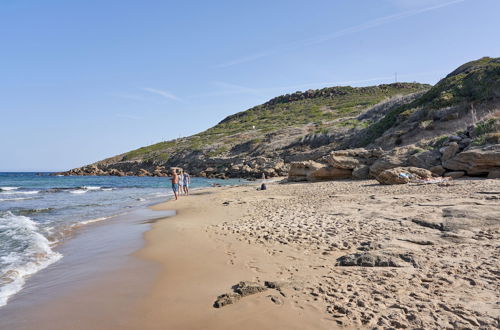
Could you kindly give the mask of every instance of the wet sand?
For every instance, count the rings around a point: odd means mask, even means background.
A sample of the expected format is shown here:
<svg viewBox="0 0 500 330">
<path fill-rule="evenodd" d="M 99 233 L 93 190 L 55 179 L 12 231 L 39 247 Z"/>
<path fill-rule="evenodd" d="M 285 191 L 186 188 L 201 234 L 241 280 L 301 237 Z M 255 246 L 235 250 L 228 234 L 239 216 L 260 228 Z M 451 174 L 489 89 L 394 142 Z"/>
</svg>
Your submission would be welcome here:
<svg viewBox="0 0 500 330">
<path fill-rule="evenodd" d="M 121 215 L 107 220 L 80 227 L 70 239 L 56 249 L 64 255 L 63 259 L 30 277 L 22 290 L 11 298 L 6 306 L 0 308 L 0 329 L 12 330 L 29 329 L 47 330 L 70 329 L 110 329 L 125 326 L 130 323 L 129 319 L 130 311 L 135 309 L 138 301 L 150 288 L 151 283 L 158 274 L 159 269 L 156 264 L 134 257 L 132 254 L 143 246 L 143 233 L 150 228 L 150 220 L 176 214 L 172 212 L 158 212 L 147 209 L 137 209 L 125 215 Z"/>
</svg>

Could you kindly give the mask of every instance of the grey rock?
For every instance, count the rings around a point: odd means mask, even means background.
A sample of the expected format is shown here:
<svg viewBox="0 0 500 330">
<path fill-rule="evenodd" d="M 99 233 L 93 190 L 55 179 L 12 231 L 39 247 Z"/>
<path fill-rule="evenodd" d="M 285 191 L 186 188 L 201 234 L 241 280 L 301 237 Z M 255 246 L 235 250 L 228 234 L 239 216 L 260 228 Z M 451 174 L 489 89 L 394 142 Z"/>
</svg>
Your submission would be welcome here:
<svg viewBox="0 0 500 330">
<path fill-rule="evenodd" d="M 408 163 L 410 166 L 422 168 L 429 169 L 434 166 L 440 165 L 441 163 L 441 154 L 439 151 L 435 150 L 431 150 L 427 151 L 412 155 L 408 158 Z"/>
<path fill-rule="evenodd" d="M 357 250 L 362 251 L 367 251 L 381 249 L 382 247 L 382 245 L 378 243 L 375 243 L 371 241 L 368 241 L 360 243 L 360 245 L 357 249 Z"/>
<path fill-rule="evenodd" d="M 500 168 L 500 144 L 498 144 L 489 146 L 472 148 L 457 154 L 456 156 L 442 163 L 444 167 L 450 170 L 459 171 L 465 171 L 469 175 L 486 175 L 491 171 Z"/>
<path fill-rule="evenodd" d="M 498 169 L 490 170 L 487 177 L 489 179 L 500 179 L 500 168 Z"/>
<path fill-rule="evenodd" d="M 374 162 L 372 166 L 370 168 L 370 175 L 374 177 L 375 177 L 382 172 L 388 169 L 404 166 L 406 164 L 405 160 L 399 157 L 387 156 L 384 157 Z"/>
<path fill-rule="evenodd" d="M 359 179 L 368 179 L 371 177 L 370 174 L 370 167 L 367 165 L 363 165 L 353 169 L 352 174 L 352 178 Z"/>
<path fill-rule="evenodd" d="M 455 142 L 451 142 L 448 146 L 441 148 L 442 156 L 441 158 L 443 162 L 448 160 L 455 156 L 459 150 L 460 149 L 459 145 Z"/>
<path fill-rule="evenodd" d="M 443 175 L 446 171 L 441 165 L 437 165 L 430 168 L 430 171 L 434 174 L 439 176 Z"/>
<path fill-rule="evenodd" d="M 380 254 L 370 253 L 364 252 L 366 253 L 359 253 L 349 254 L 341 257 L 337 259 L 336 266 L 350 266 L 373 267 L 405 267 L 404 263 L 399 258 L 392 256 Z"/>
</svg>

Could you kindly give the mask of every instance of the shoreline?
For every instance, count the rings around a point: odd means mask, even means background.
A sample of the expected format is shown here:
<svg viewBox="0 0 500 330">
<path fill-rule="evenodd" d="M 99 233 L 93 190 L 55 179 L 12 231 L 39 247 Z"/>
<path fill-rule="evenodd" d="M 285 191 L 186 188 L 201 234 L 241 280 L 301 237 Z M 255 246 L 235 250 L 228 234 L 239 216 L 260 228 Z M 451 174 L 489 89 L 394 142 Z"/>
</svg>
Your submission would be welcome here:
<svg viewBox="0 0 500 330">
<path fill-rule="evenodd" d="M 143 233 L 151 228 L 151 222 L 161 218 L 174 216 L 168 212 L 158 212 L 145 207 L 121 213 L 103 221 L 92 222 L 76 227 L 70 239 L 57 246 L 55 251 L 64 255 L 61 260 L 30 276 L 22 290 L 10 298 L 8 303 L 0 309 L 0 329 L 76 329 L 102 329 L 116 326 L 116 318 L 125 320 L 127 313 L 135 308 L 136 301 L 148 290 L 148 286 L 158 270 L 155 264 L 137 258 L 132 255 L 144 245 Z"/>
</svg>

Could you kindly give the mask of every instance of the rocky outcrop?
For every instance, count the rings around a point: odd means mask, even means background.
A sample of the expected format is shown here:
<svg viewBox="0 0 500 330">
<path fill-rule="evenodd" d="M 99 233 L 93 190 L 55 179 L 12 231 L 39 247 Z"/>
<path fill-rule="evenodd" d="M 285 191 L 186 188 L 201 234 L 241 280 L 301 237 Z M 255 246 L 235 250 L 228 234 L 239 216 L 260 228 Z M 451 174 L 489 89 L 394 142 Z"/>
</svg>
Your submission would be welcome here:
<svg viewBox="0 0 500 330">
<path fill-rule="evenodd" d="M 396 168 L 388 169 L 380 173 L 375 179 L 382 184 L 390 185 L 395 184 L 405 184 L 411 181 L 410 180 L 431 178 L 433 173 L 428 170 L 414 167 L 398 167 Z"/>
<path fill-rule="evenodd" d="M 452 158 L 443 162 L 443 166 L 449 170 L 458 171 L 464 171 L 469 175 L 487 175 L 491 172 L 496 171 L 500 169 L 500 144 L 471 148 L 459 153 Z"/>
<path fill-rule="evenodd" d="M 324 158 L 333 168 L 348 170 L 350 170 L 353 178 L 360 179 L 366 179 L 370 177 L 369 169 L 383 154 L 382 149 L 370 149 L 359 148 L 355 149 L 351 149 L 335 151 L 332 152 Z"/>
<path fill-rule="evenodd" d="M 340 179 L 351 178 L 352 174 L 352 170 L 337 168 L 319 163 L 314 161 L 304 161 L 302 162 L 297 162 L 291 163 L 290 168 L 288 175 L 288 180 L 296 182 L 299 181 L 312 181 L 331 180 Z"/>
<path fill-rule="evenodd" d="M 301 162 L 295 162 L 290 164 L 290 168 L 288 174 L 288 181 L 307 181 L 310 174 L 324 167 L 326 165 L 313 161 L 305 161 Z"/>
</svg>

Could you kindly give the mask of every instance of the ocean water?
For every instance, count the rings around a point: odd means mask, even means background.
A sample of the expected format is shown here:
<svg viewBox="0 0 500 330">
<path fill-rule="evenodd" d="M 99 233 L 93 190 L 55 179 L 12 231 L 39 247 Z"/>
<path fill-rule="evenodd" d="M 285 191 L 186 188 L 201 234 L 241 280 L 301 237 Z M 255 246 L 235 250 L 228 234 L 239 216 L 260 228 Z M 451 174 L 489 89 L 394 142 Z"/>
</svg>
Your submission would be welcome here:
<svg viewBox="0 0 500 330">
<path fill-rule="evenodd" d="M 79 227 L 129 213 L 149 205 L 171 198 L 170 180 L 168 178 L 144 177 L 53 176 L 48 173 L 0 173 L 0 307 L 7 304 L 9 298 L 22 289 L 27 278 L 64 257 L 57 249 L 58 245 L 71 237 Z M 244 182 L 238 179 L 224 180 L 197 178 L 191 178 L 191 189 L 208 187 L 214 184 L 227 185 L 240 184 Z"/>
</svg>

